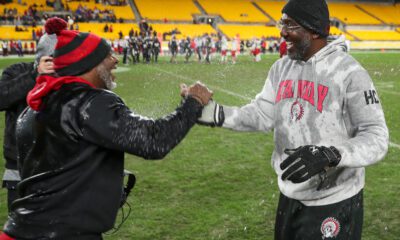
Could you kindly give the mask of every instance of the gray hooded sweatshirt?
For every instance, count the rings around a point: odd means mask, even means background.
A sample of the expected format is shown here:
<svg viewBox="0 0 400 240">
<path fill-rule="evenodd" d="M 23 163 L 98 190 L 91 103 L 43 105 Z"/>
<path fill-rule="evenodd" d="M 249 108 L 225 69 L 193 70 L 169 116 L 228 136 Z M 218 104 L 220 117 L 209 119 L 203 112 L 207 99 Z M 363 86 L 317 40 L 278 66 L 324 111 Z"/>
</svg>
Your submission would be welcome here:
<svg viewBox="0 0 400 240">
<path fill-rule="evenodd" d="M 389 140 L 388 131 L 380 101 L 372 81 L 366 70 L 352 57 L 346 53 L 346 47 L 343 36 L 324 47 L 307 61 L 292 60 L 287 56 L 275 62 L 271 68 L 262 91 L 247 105 L 240 107 L 232 107 L 224 106 L 225 116 L 224 127 L 239 131 L 270 131 L 274 128 L 274 138 L 275 146 L 272 156 L 272 165 L 278 176 L 278 184 L 281 192 L 288 197 L 299 200 L 307 206 L 315 206 L 336 203 L 354 196 L 365 186 L 365 167 L 381 160 L 387 152 Z M 283 150 L 287 148 L 296 148 L 303 145 L 334 146 L 340 151 L 342 159 L 337 167 L 328 169 L 327 175 L 319 174 L 302 183 L 295 184 L 288 180 L 282 181 L 281 176 L 283 172 L 280 168 L 282 161 L 288 157 Z"/>
</svg>

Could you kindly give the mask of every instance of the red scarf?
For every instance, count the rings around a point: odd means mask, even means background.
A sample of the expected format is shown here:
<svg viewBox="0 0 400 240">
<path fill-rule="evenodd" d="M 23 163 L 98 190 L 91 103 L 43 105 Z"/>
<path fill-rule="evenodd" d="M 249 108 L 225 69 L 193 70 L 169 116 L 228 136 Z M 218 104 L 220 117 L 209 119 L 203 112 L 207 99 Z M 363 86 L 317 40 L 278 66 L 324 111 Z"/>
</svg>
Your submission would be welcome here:
<svg viewBox="0 0 400 240">
<path fill-rule="evenodd" d="M 75 82 L 79 83 L 83 83 L 88 85 L 94 88 L 97 88 L 93 84 L 86 80 L 75 76 L 65 76 L 56 78 L 52 76 L 46 75 L 40 75 L 36 80 L 36 84 L 32 90 L 28 93 L 27 98 L 27 102 L 30 107 L 34 110 L 39 111 L 42 103 L 42 98 L 46 96 L 49 92 L 59 90 L 64 84 L 75 83 Z"/>
</svg>

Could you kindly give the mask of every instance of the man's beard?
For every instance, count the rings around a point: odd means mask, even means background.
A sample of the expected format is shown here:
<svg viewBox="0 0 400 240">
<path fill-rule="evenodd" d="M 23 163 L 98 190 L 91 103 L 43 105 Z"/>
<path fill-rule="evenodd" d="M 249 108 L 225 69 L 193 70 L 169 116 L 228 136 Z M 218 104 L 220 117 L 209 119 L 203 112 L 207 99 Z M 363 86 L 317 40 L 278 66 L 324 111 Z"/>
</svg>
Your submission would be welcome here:
<svg viewBox="0 0 400 240">
<path fill-rule="evenodd" d="M 311 38 L 309 35 L 305 35 L 305 36 L 300 42 L 295 44 L 294 47 L 295 52 L 288 52 L 289 58 L 293 60 L 304 60 L 305 55 L 311 45 Z"/>
<path fill-rule="evenodd" d="M 104 64 L 100 64 L 97 68 L 98 73 L 101 80 L 104 82 L 106 89 L 110 90 L 114 89 L 117 85 L 117 83 L 113 81 L 113 77 L 110 71 L 109 71 L 105 68 Z"/>
</svg>

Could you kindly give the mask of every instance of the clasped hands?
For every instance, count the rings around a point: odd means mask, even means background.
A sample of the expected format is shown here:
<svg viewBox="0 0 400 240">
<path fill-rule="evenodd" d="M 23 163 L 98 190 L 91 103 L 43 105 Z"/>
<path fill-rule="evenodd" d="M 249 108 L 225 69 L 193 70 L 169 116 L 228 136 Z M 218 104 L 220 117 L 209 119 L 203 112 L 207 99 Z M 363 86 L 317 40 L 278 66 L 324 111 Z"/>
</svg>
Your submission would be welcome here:
<svg viewBox="0 0 400 240">
<path fill-rule="evenodd" d="M 224 115 L 223 107 L 212 100 L 213 92 L 206 87 L 206 86 L 199 81 L 189 87 L 185 84 L 181 84 L 181 96 L 186 98 L 186 97 L 190 96 L 197 100 L 203 107 L 202 113 L 201 117 L 197 121 L 197 123 L 213 127 L 216 126 L 222 126 L 225 118 Z"/>
<path fill-rule="evenodd" d="M 209 89 L 202 83 L 198 81 L 195 83 L 188 87 L 187 85 L 182 83 L 180 86 L 181 90 L 180 95 L 185 98 L 190 96 L 196 100 L 203 106 L 207 105 L 213 95 L 213 92 Z"/>
</svg>

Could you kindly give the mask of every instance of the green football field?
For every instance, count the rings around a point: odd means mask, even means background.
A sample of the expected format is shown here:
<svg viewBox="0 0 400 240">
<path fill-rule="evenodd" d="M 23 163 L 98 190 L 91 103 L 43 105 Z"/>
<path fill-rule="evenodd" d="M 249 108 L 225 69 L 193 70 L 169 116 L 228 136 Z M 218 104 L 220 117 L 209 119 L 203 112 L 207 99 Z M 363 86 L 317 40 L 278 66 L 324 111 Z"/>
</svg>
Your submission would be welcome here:
<svg viewBox="0 0 400 240">
<path fill-rule="evenodd" d="M 105 235 L 106 240 L 129 239 L 149 240 L 162 239 L 224 239 L 228 240 L 257 239 L 273 239 L 275 211 L 279 194 L 276 176 L 271 167 L 270 158 L 273 148 L 272 133 L 239 133 L 224 129 L 195 126 L 183 141 L 162 161 L 146 161 L 131 155 L 126 155 L 126 168 L 136 174 L 137 183 L 129 199 L 131 214 L 117 232 Z M 214 100 L 227 105 L 242 105 L 248 103 L 262 88 L 269 68 L 279 56 L 266 54 L 261 62 L 255 64 L 249 56 L 240 56 L 237 64 L 219 64 L 215 61 L 211 64 L 199 64 L 193 60 L 186 65 L 181 57 L 178 64 L 170 64 L 167 58 L 162 58 L 159 64 L 121 65 L 117 72 L 118 86 L 116 91 L 131 108 L 136 113 L 155 118 L 162 116 L 174 110 L 180 101 L 179 84 L 183 82 L 189 84 L 199 80 L 208 85 L 214 92 Z M 400 108 L 400 52 L 361 52 L 352 54 L 369 72 L 377 88 L 389 128 L 391 144 L 387 155 L 383 161 L 367 168 L 366 183 L 364 194 L 365 214 L 363 236 L 365 240 L 400 239 Z M 5 222 L 7 214 L 6 203 L 6 192 L 3 188 L 0 192 L 0 223 Z M 0 70 L 22 59 L 0 58 Z M 4 130 L 4 112 L 0 116 L 0 129 Z M 0 173 L 3 173 L 3 164 L 0 165 Z M 124 207 L 125 214 L 129 211 L 128 207 Z M 0 141 L 1 146 L 3 141 L 1 134 Z M 120 217 L 116 224 L 122 222 Z"/>
</svg>

